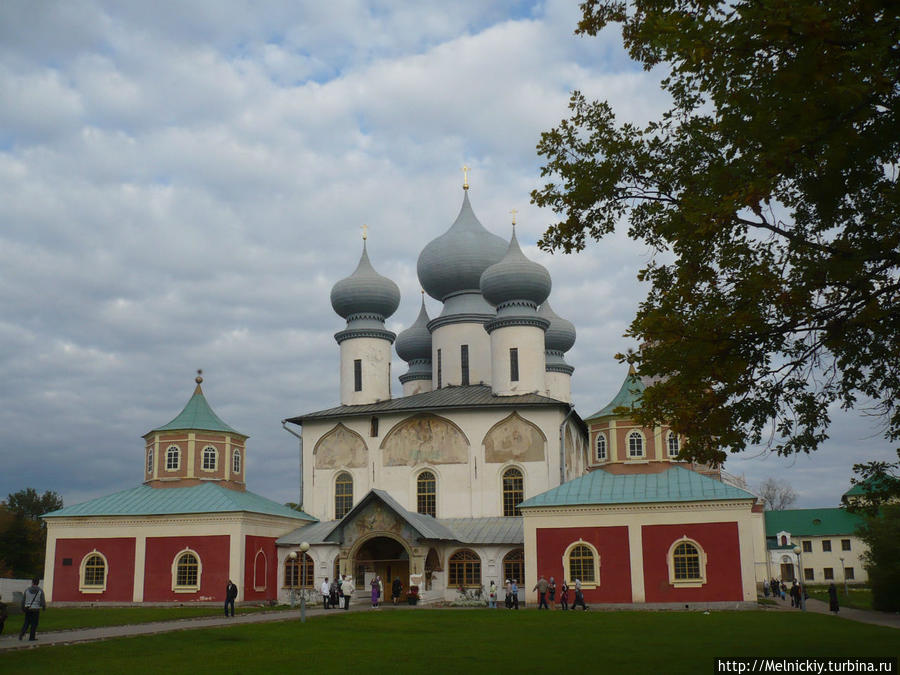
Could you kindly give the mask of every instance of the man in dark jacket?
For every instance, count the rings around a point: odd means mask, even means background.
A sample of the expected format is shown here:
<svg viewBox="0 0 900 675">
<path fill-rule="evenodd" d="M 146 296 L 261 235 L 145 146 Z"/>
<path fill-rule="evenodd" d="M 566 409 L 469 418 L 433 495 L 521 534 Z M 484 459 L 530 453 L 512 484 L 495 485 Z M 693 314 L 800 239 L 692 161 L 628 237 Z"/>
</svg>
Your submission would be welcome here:
<svg viewBox="0 0 900 675">
<path fill-rule="evenodd" d="M 226 596 L 224 608 L 225 616 L 229 616 L 229 606 L 230 608 L 230 616 L 234 618 L 235 600 L 238 594 L 238 587 L 229 579 L 226 588 Z"/>
<path fill-rule="evenodd" d="M 36 640 L 36 631 L 38 624 L 40 610 L 46 608 L 45 596 L 43 591 L 39 586 L 40 580 L 36 577 L 32 579 L 32 586 L 26 589 L 23 595 L 21 605 L 24 615 L 24 622 L 19 635 L 19 640 L 22 640 L 26 632 L 29 632 L 29 640 L 32 641 Z"/>
</svg>

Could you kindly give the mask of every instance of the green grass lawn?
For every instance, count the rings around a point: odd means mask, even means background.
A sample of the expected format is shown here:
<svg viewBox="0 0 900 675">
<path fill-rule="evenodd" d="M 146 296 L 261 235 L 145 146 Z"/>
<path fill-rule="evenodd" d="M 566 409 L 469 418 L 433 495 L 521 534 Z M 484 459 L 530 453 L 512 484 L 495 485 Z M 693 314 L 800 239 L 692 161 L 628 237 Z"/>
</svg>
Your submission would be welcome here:
<svg viewBox="0 0 900 675">
<path fill-rule="evenodd" d="M 845 596 L 843 585 L 837 585 L 839 604 L 842 607 L 849 607 L 867 610 L 872 610 L 872 596 L 871 589 L 863 587 L 848 587 L 849 594 Z M 829 602 L 828 590 L 828 586 L 808 586 L 809 596 L 827 603 Z"/>
<path fill-rule="evenodd" d="M 50 631 L 120 625 L 125 625 L 223 615 L 223 608 L 218 606 L 160 607 L 51 607 L 47 610 L 41 612 L 39 623 L 39 631 Z M 6 623 L 5 633 L 19 630 L 23 620 L 22 614 L 10 615 Z M 264 607 L 249 606 L 236 608 L 236 614 L 278 609 L 274 607 Z"/>
<path fill-rule="evenodd" d="M 900 650 L 900 630 L 863 624 L 825 615 L 761 611 L 697 613 L 667 612 L 517 612 L 474 610 L 427 610 L 337 613 L 308 620 L 187 631 L 85 644 L 9 652 L 0 656 L 0 664 L 5 672 L 23 673 L 61 671 L 68 673 L 205 673 L 301 672 L 313 674 L 358 672 L 425 673 L 537 672 L 686 673 L 712 673 L 714 656 L 896 656 Z"/>
</svg>

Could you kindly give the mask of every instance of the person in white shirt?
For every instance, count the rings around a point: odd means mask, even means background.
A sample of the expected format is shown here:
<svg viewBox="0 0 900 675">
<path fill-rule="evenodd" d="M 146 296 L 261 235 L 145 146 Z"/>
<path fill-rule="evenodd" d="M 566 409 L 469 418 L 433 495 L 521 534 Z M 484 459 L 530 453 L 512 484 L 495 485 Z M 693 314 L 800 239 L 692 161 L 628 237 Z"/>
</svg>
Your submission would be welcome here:
<svg viewBox="0 0 900 675">
<path fill-rule="evenodd" d="M 329 609 L 329 604 L 330 586 L 328 582 L 328 577 L 325 578 L 320 589 L 323 597 L 323 606 L 325 610 Z"/>
</svg>

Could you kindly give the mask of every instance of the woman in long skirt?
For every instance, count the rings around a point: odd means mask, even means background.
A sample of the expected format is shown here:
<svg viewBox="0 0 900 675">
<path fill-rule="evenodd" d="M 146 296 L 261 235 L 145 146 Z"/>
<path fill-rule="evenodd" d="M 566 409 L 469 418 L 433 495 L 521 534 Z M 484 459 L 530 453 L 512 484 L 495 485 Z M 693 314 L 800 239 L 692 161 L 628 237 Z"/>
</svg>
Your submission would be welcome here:
<svg viewBox="0 0 900 675">
<path fill-rule="evenodd" d="M 377 577 L 373 577 L 373 578 L 370 584 L 371 590 L 371 600 L 373 608 L 377 608 L 378 606 L 379 591 L 380 589 L 379 583 Z"/>
<path fill-rule="evenodd" d="M 830 611 L 836 614 L 839 612 L 839 607 L 838 596 L 836 588 L 834 583 L 831 583 L 828 590 L 829 598 Z"/>
</svg>

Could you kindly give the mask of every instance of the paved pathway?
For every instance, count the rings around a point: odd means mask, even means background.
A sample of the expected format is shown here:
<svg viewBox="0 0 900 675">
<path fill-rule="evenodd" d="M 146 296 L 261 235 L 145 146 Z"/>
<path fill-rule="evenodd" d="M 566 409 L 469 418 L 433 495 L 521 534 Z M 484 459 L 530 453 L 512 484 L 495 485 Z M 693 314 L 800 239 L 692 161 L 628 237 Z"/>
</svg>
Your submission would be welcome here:
<svg viewBox="0 0 900 675">
<path fill-rule="evenodd" d="M 22 615 L 14 615 L 7 619 L 4 635 L 0 635 L 0 652 L 12 649 L 24 649 L 52 645 L 62 645 L 121 637 L 156 634 L 174 631 L 208 628 L 245 624 L 287 621 L 299 621 L 299 609 L 270 611 L 240 614 L 238 609 L 238 614 L 233 618 L 214 616 L 139 624 L 125 625 L 43 632 L 39 628 L 36 642 L 29 642 L 27 635 L 22 641 L 18 641 L 18 631 L 21 626 Z M 307 619 L 320 616 L 326 616 L 343 614 L 344 610 L 325 610 L 319 606 L 313 607 L 307 606 Z M 350 605 L 349 612 L 373 611 L 370 605 L 364 604 Z M 402 609 L 406 606 L 382 607 L 391 611 Z"/>
<path fill-rule="evenodd" d="M 857 609 L 845 607 L 841 607 L 836 617 L 839 618 L 900 629 L 900 613 L 891 613 Z M 831 614 L 828 604 L 819 600 L 811 598 L 806 600 L 806 611 L 821 614 Z M 790 611 L 801 611 L 790 606 L 790 599 L 782 600 L 777 598 L 778 608 Z"/>
</svg>

